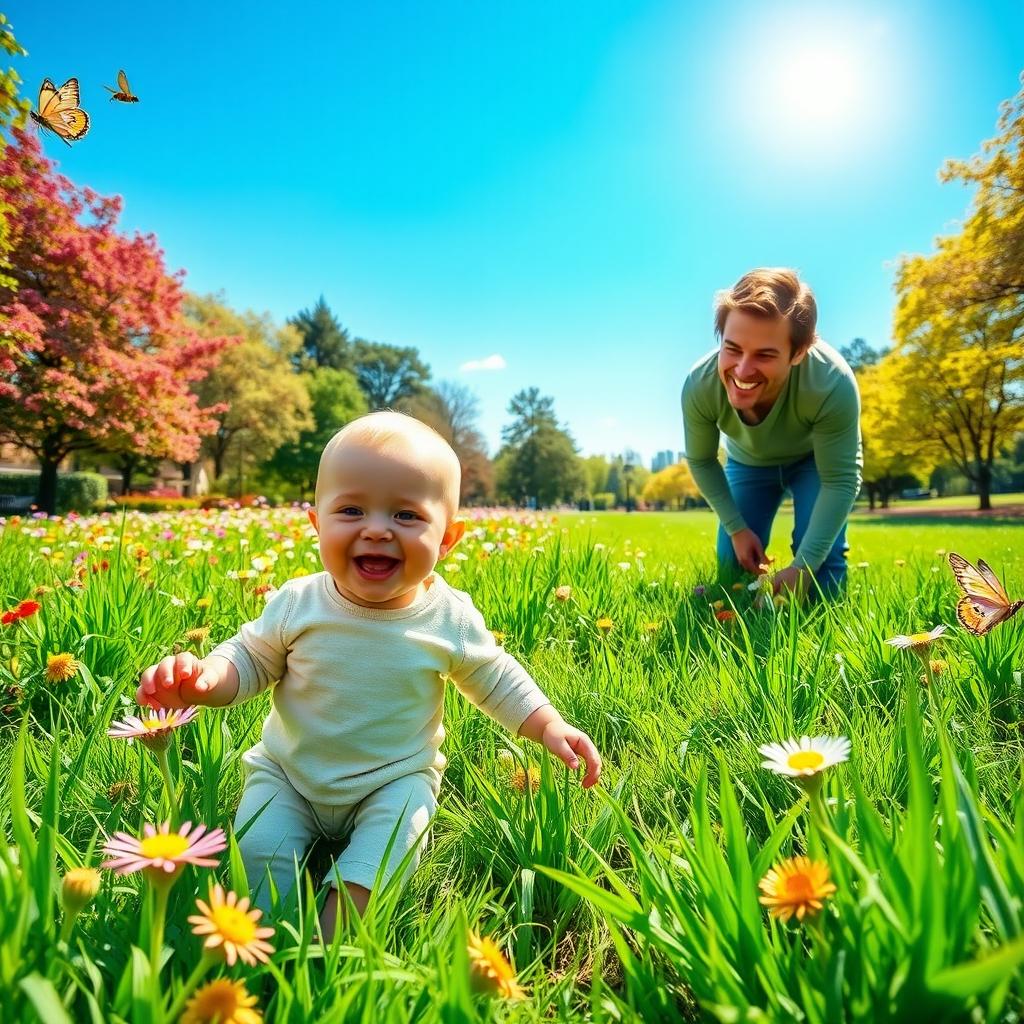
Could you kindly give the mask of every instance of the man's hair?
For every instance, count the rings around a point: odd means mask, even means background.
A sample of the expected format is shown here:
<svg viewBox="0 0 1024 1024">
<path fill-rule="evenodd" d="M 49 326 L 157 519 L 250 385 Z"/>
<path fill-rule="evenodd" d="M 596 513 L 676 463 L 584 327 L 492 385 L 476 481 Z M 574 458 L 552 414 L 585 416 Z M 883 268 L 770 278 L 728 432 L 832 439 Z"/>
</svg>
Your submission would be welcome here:
<svg viewBox="0 0 1024 1024">
<path fill-rule="evenodd" d="M 443 475 L 443 501 L 450 515 L 454 516 L 458 510 L 461 481 L 461 467 L 457 455 L 446 440 L 433 428 L 409 415 L 391 410 L 381 410 L 358 418 L 339 430 L 328 442 L 321 455 L 317 476 L 315 501 L 319 503 L 322 472 L 330 457 L 339 446 L 346 443 L 371 447 L 383 452 L 412 449 L 421 454 L 425 463 L 433 456 Z"/>
<path fill-rule="evenodd" d="M 768 319 L 787 319 L 792 357 L 815 342 L 817 314 L 816 303 L 811 289 L 791 268 L 758 268 L 745 274 L 729 289 L 718 292 L 715 301 L 715 333 L 721 340 L 728 314 L 735 309 L 753 316 Z"/>
</svg>

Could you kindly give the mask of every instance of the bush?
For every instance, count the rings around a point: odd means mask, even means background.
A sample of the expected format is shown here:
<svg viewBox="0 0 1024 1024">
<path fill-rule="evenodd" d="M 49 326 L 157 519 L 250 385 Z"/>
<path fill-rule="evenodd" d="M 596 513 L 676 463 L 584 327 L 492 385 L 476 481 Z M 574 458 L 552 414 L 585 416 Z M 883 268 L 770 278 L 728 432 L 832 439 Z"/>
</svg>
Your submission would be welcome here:
<svg viewBox="0 0 1024 1024">
<path fill-rule="evenodd" d="M 603 511 L 614 508 L 616 504 L 616 496 L 614 492 L 603 492 L 593 495 L 593 509 L 596 511 Z"/>
<path fill-rule="evenodd" d="M 121 496 L 114 499 L 113 504 L 117 507 L 121 507 L 143 512 L 176 511 L 200 508 L 199 499 L 184 497 L 177 495 L 164 497 L 153 494 L 131 494 L 126 496 Z"/>
<path fill-rule="evenodd" d="M 89 513 L 108 500 L 108 486 L 106 478 L 100 474 L 90 472 L 58 473 L 56 510 L 59 515 L 70 511 Z M 37 496 L 40 474 L 36 472 L 0 474 L 0 492 L 7 494 Z"/>
</svg>

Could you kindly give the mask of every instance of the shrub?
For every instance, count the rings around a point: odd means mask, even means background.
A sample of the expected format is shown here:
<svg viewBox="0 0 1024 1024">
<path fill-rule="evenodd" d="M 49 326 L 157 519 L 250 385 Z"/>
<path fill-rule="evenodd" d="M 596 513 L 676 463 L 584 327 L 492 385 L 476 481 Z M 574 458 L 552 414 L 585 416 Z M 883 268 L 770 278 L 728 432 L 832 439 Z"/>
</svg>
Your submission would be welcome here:
<svg viewBox="0 0 1024 1024">
<path fill-rule="evenodd" d="M 614 492 L 603 492 L 593 495 L 593 509 L 597 511 L 602 511 L 614 508 L 616 503 L 616 497 Z"/>
<path fill-rule="evenodd" d="M 59 515 L 70 511 L 89 513 L 108 500 L 108 486 L 106 478 L 100 474 L 90 472 L 58 473 L 56 510 Z M 37 496 L 39 487 L 39 472 L 34 472 L 0 474 L 0 490 L 4 494 Z"/>
<path fill-rule="evenodd" d="M 131 494 L 126 496 L 121 496 L 114 499 L 114 504 L 118 507 L 123 507 L 142 512 L 174 511 L 192 509 L 196 509 L 200 507 L 199 499 L 183 497 L 176 495 L 164 497 L 154 494 Z"/>
</svg>

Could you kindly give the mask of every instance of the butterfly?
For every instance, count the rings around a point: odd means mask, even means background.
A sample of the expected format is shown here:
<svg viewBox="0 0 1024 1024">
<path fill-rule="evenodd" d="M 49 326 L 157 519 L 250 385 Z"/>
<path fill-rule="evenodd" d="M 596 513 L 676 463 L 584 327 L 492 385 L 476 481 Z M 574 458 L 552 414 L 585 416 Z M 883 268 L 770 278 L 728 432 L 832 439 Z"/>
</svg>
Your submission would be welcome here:
<svg viewBox="0 0 1024 1024">
<path fill-rule="evenodd" d="M 68 145 L 84 137 L 89 128 L 89 115 L 79 107 L 79 87 L 77 78 L 69 78 L 58 91 L 50 79 L 44 79 L 40 89 L 38 100 L 38 112 L 30 111 L 31 117 L 40 127 L 57 135 Z"/>
<path fill-rule="evenodd" d="M 1005 589 L 986 562 L 979 559 L 977 568 L 957 553 L 950 552 L 948 558 L 958 584 L 964 593 L 956 606 L 957 617 L 964 627 L 976 635 L 983 636 L 996 625 L 1009 619 L 1024 606 L 1024 600 L 1010 602 Z"/>
<path fill-rule="evenodd" d="M 104 86 L 111 94 L 110 101 L 117 100 L 122 102 L 133 103 L 139 102 L 139 97 L 131 92 L 128 80 L 124 70 L 119 70 L 117 77 L 119 90 L 114 90 L 112 87 Z"/>
</svg>

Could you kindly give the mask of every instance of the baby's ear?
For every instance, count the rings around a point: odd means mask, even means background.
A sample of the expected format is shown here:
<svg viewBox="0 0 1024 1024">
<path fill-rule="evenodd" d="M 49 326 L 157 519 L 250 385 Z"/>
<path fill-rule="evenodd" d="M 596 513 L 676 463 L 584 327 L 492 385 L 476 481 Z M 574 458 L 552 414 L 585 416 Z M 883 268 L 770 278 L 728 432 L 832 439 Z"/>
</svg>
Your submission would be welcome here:
<svg viewBox="0 0 1024 1024">
<path fill-rule="evenodd" d="M 316 506 L 311 506 L 307 511 L 308 517 L 310 522 L 318 534 L 319 530 Z"/>
<path fill-rule="evenodd" d="M 453 520 L 448 526 L 444 533 L 440 547 L 440 555 L 443 559 L 457 545 L 464 535 L 466 528 L 466 523 L 462 520 Z"/>
</svg>

